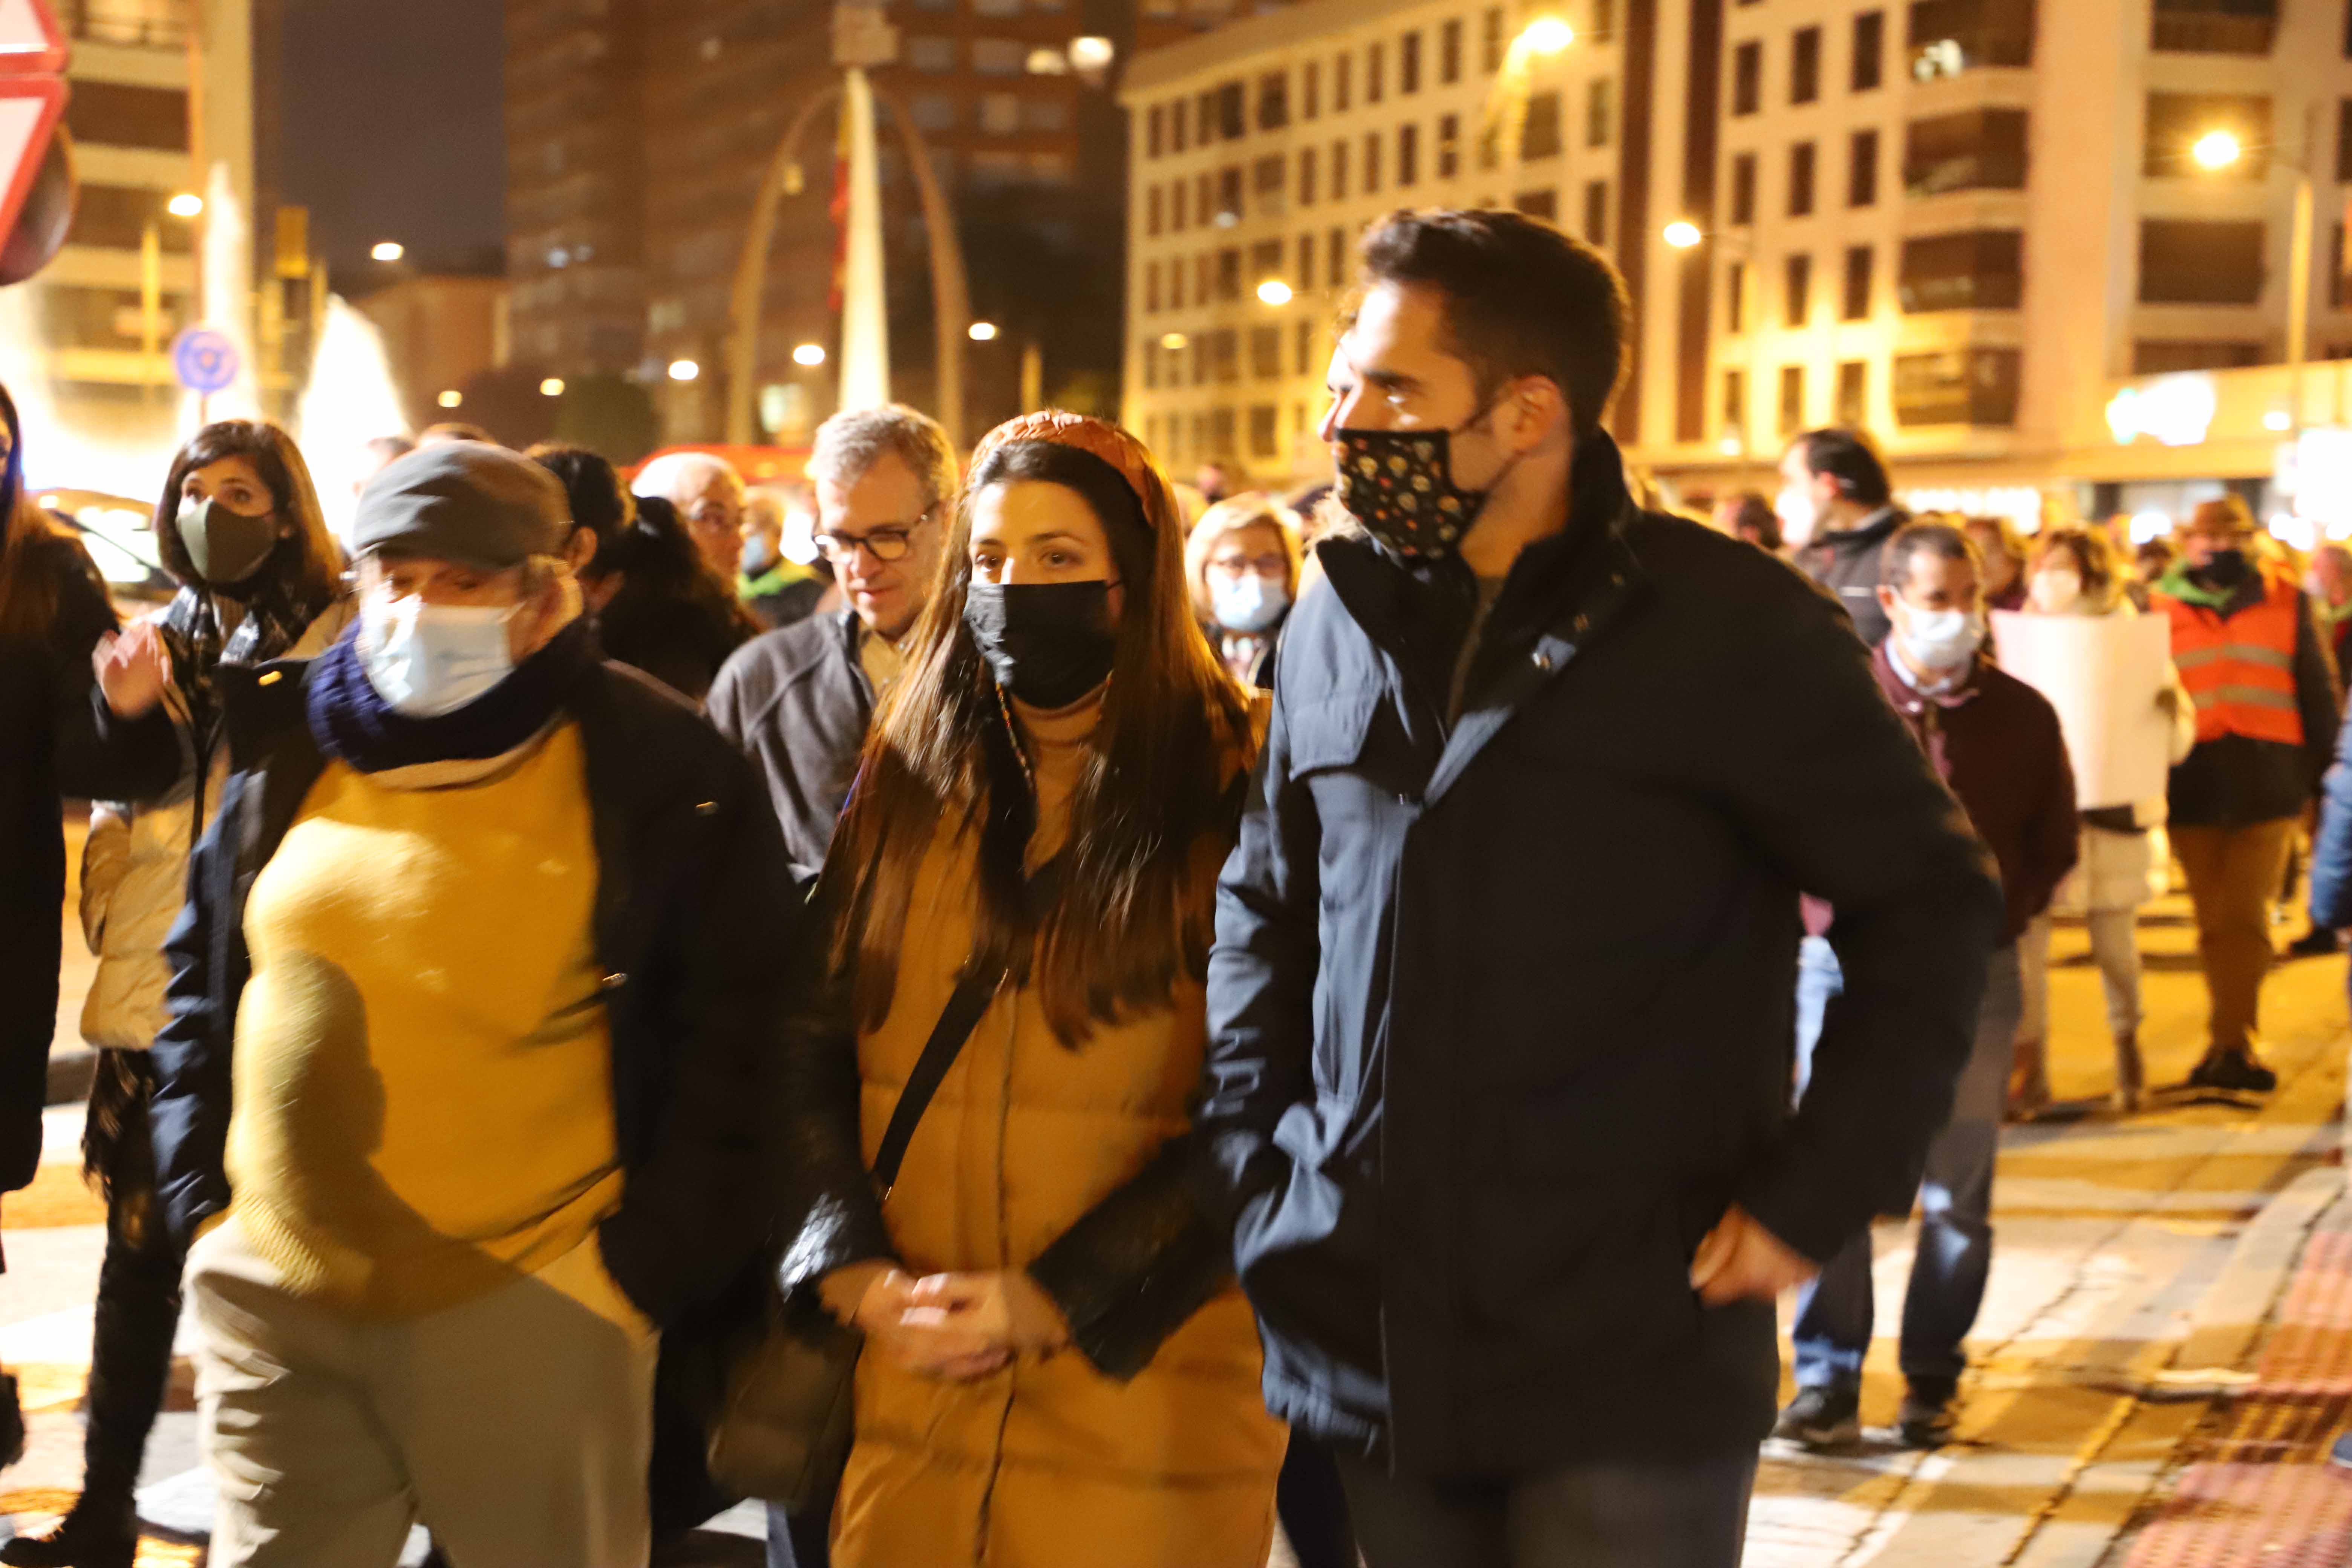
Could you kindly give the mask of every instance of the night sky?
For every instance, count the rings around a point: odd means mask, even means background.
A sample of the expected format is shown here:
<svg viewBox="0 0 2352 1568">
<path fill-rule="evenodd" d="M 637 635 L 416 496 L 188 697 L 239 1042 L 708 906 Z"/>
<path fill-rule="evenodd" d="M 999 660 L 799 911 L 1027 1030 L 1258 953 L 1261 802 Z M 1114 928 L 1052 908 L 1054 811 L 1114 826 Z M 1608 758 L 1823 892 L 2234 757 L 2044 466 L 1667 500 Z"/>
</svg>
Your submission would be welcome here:
<svg viewBox="0 0 2352 1568">
<path fill-rule="evenodd" d="M 286 199 L 310 208 L 313 246 L 327 254 L 339 291 L 362 290 L 372 269 L 367 252 L 380 239 L 396 239 L 407 247 L 409 261 L 426 268 L 467 266 L 472 253 L 501 244 L 504 158 L 501 113 L 502 4 L 492 0 L 287 0 L 279 148 Z"/>
</svg>

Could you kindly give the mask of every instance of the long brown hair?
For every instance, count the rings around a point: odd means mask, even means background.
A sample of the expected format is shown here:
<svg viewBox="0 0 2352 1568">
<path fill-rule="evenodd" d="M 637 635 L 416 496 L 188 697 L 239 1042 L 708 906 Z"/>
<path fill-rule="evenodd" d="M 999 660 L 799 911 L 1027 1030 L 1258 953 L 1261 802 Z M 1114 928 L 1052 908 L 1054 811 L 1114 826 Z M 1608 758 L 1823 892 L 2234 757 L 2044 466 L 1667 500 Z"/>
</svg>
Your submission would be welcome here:
<svg viewBox="0 0 2352 1568">
<path fill-rule="evenodd" d="M 905 673 L 878 717 L 829 864 L 825 901 L 843 914 L 834 934 L 834 963 L 855 971 L 855 1004 L 863 1027 L 877 1027 L 889 1010 L 917 869 L 945 819 L 979 840 L 974 966 L 1033 980 L 1055 1033 L 1067 1046 L 1084 1043 L 1094 1026 L 1165 1003 L 1180 977 L 1203 977 L 1213 919 L 1209 888 L 1229 842 L 1238 803 L 1227 785 L 1248 764 L 1252 741 L 1246 698 L 1219 667 L 1193 623 L 1183 575 L 1181 515 L 1167 482 L 1138 441 L 1118 427 L 1067 414 L 1028 415 L 992 433 L 976 452 Z M 1070 832 L 1050 907 L 1031 910 L 1023 871 L 1035 810 L 995 682 L 965 623 L 972 502 L 988 487 L 1023 479 L 1063 484 L 1087 500 L 1103 526 L 1126 596 L 1108 689 L 1070 810 Z"/>
<path fill-rule="evenodd" d="M 190 437 L 175 456 L 152 520 L 162 564 L 180 583 L 194 584 L 198 577 L 176 527 L 185 478 L 193 471 L 234 456 L 248 459 L 272 497 L 277 516 L 294 524 L 292 534 L 279 539 L 262 570 L 284 581 L 297 602 L 324 603 L 339 595 L 345 561 L 341 548 L 329 530 L 308 467 L 292 437 L 276 425 L 257 420 L 227 420 L 205 426 Z"/>
<path fill-rule="evenodd" d="M 0 638 L 37 640 L 46 637 L 57 612 L 57 579 L 55 571 L 36 563 L 34 556 L 40 546 L 56 539 L 62 531 L 24 493 L 21 425 L 17 411 L 5 386 L 0 386 L 0 421 L 5 421 L 7 438 L 6 460 L 0 464 Z"/>
</svg>

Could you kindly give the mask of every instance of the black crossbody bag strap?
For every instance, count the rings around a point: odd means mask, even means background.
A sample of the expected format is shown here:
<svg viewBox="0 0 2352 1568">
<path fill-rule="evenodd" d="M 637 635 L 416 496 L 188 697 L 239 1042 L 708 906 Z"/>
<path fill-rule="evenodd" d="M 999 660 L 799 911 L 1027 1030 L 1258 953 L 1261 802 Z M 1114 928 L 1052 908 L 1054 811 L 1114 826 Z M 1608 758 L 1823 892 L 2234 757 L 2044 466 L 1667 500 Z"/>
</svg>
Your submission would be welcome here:
<svg viewBox="0 0 2352 1568">
<path fill-rule="evenodd" d="M 877 1153 L 870 1174 L 878 1195 L 886 1200 L 892 1191 L 911 1140 L 929 1105 L 1006 977 L 1001 970 L 990 974 L 969 974 L 958 983 L 902 1089 Z M 1031 877 L 1027 884 L 1028 901 L 1033 910 L 1051 905 L 1062 864 L 1058 857 Z"/>
</svg>

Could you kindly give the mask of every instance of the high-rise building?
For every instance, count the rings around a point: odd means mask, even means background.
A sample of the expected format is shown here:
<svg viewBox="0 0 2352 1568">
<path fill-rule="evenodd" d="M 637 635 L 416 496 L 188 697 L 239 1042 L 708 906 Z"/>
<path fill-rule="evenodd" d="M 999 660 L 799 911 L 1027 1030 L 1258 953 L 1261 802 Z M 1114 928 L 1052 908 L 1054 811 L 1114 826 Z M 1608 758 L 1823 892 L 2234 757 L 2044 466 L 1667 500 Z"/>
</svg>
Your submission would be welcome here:
<svg viewBox="0 0 2352 1568">
<path fill-rule="evenodd" d="M 1268 477 L 1313 471 L 1324 360 L 1351 243 L 1368 220 L 1393 205 L 1509 203 L 1601 246 L 1623 271 L 1640 315 L 1630 373 L 1612 420 L 1632 460 L 1685 493 L 1767 482 L 1787 435 L 1829 422 L 1866 426 L 1920 500 L 2012 512 L 2175 507 L 2224 483 L 2259 490 L 2288 425 L 2352 420 L 2315 371 L 2297 414 L 2277 365 L 2284 358 L 2296 178 L 2308 176 L 2315 210 L 2307 353 L 2352 353 L 2352 318 L 2340 283 L 2345 184 L 2352 179 L 2352 42 L 2342 9 L 2248 0 L 1575 0 L 1507 7 L 1463 0 L 1316 0 L 1138 58 L 1122 91 L 1132 125 L 1126 415 L 1171 462 L 1236 458 Z M 2138 407 L 2203 409 L 2157 435 L 2128 414 L 2151 375 L 2200 377 Z M 1260 281 L 1286 286 L 1286 301 L 1261 303 Z"/>
<path fill-rule="evenodd" d="M 832 408 L 833 366 L 795 361 L 802 344 L 832 349 L 835 233 L 829 218 L 836 116 L 817 100 L 833 86 L 829 5 L 798 0 L 508 0 L 509 269 L 515 360 L 555 376 L 624 374 L 656 394 L 668 439 L 713 439 L 722 431 L 732 289 L 756 191 L 787 132 L 801 122 L 799 191 L 783 200 L 765 275 L 757 372 L 761 429 L 770 438 L 798 442 Z M 872 74 L 880 98 L 895 394 L 920 405 L 932 401 L 934 335 L 926 234 L 896 123 L 900 110 L 923 139 L 957 213 L 975 317 L 1000 324 L 998 339 L 965 354 L 969 437 L 1011 407 L 1024 347 L 1042 348 L 1047 390 L 1092 388 L 1107 412 L 1116 402 L 1121 300 L 1116 254 L 1124 178 L 1121 121 L 1101 75 L 1073 65 L 1073 42 L 1097 34 L 1108 41 L 1114 74 L 1135 48 L 1191 35 L 1241 10 L 1239 0 L 1148 0 L 1140 8 L 1087 0 L 906 0 L 890 7 L 899 58 Z M 671 379 L 669 366 L 693 364 L 691 379 Z"/>
</svg>

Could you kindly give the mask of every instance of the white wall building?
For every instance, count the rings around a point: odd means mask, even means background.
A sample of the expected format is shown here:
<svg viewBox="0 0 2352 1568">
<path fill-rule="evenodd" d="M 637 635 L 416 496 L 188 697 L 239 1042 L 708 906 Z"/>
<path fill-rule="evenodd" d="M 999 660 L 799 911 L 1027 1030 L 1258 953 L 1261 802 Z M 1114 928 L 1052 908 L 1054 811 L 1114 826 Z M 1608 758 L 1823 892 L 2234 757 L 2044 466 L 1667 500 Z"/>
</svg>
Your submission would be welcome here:
<svg viewBox="0 0 2352 1568">
<path fill-rule="evenodd" d="M 1613 420 L 1633 460 L 1686 490 L 1763 482 L 1789 432 L 1829 422 L 1860 423 L 1883 443 L 1906 485 L 2031 512 L 2037 494 L 2100 512 L 2178 502 L 2180 482 L 2260 481 L 2273 443 L 2229 443 L 2210 458 L 2118 436 L 2105 412 L 2126 378 L 2275 363 L 2285 357 L 2291 217 L 2298 167 L 2310 173 L 2315 214 L 2307 355 L 2352 354 L 2352 320 L 2340 282 L 2345 181 L 2352 175 L 2352 21 L 2334 0 L 1571 0 L 1503 7 L 1440 0 L 1317 0 L 1138 58 L 1123 90 L 1133 121 L 1127 416 L 1171 464 L 1230 455 L 1266 479 L 1311 471 L 1328 327 L 1344 279 L 1328 264 L 1367 221 L 1395 205 L 1513 203 L 1603 246 L 1624 273 L 1640 313 L 1633 371 Z M 1575 31 L 1566 48 L 1507 52 L 1508 40 L 1549 17 Z M 2237 138 L 2239 159 L 2208 170 L 2189 150 L 2215 130 Z M 1259 304 L 1256 284 L 1277 277 L 1297 291 L 1286 306 Z M 1701 243 L 1677 250 L 1664 237 L 1675 219 L 1696 226 Z"/>
</svg>

